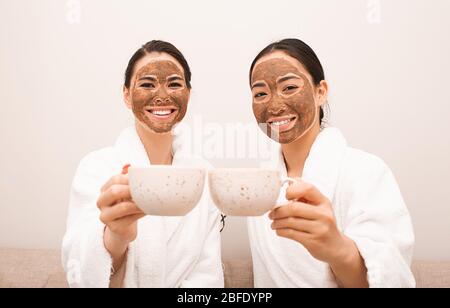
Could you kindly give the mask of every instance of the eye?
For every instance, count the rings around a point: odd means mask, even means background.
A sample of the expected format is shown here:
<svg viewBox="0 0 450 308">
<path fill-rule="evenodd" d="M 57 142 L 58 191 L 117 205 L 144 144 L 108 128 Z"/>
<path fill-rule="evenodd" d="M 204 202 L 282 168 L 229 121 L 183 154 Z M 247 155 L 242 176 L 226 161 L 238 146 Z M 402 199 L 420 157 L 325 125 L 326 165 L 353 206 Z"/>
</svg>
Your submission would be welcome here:
<svg viewBox="0 0 450 308">
<path fill-rule="evenodd" d="M 173 82 L 175 83 L 170 83 L 168 86 L 171 88 L 179 88 L 183 86 L 179 83 Z"/>
<path fill-rule="evenodd" d="M 291 85 L 286 87 L 285 87 L 283 91 L 283 92 L 287 92 L 292 91 L 298 89 L 298 86 Z"/>
<path fill-rule="evenodd" d="M 144 83 L 139 86 L 145 88 L 151 88 L 149 89 L 155 88 L 155 85 L 151 83 Z"/>
<path fill-rule="evenodd" d="M 263 92 L 259 92 L 261 93 L 257 93 L 254 97 L 255 99 L 259 98 L 263 98 L 263 97 L 267 96 L 267 94 Z"/>
</svg>

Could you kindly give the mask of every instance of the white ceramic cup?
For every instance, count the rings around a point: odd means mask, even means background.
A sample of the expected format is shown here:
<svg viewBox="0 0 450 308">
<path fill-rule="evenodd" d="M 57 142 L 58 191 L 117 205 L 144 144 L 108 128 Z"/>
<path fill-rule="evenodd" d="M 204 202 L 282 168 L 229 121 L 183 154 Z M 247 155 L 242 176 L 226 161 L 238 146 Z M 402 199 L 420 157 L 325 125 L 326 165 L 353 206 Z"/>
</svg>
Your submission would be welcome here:
<svg viewBox="0 0 450 308">
<path fill-rule="evenodd" d="M 183 168 L 168 166 L 152 166 L 147 168 L 134 168 L 132 166 L 129 170 L 129 182 L 132 198 L 138 208 L 142 210 L 145 214 L 155 216 L 184 216 L 194 209 L 199 202 L 203 193 L 206 175 L 206 170 L 195 168 Z"/>
<path fill-rule="evenodd" d="M 209 186 L 212 199 L 219 210 L 227 216 L 242 216 L 246 217 L 253 216 L 261 216 L 275 208 L 282 186 L 289 182 L 297 182 L 297 180 L 289 178 L 282 179 L 279 171 L 275 170 L 257 169 L 217 169 L 209 172 Z"/>
</svg>

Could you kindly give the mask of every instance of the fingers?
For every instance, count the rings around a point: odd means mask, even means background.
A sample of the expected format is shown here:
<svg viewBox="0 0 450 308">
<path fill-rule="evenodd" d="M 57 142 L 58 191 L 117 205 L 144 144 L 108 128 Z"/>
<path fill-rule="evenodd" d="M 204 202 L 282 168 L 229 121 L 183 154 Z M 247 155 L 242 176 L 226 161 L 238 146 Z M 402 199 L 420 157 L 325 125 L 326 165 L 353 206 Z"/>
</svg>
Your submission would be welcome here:
<svg viewBox="0 0 450 308">
<path fill-rule="evenodd" d="M 277 220 L 290 217 L 295 217 L 310 220 L 314 220 L 318 217 L 318 212 L 316 207 L 312 205 L 300 202 L 292 202 L 288 204 L 275 209 L 269 214 L 269 218 L 273 220 Z"/>
<path fill-rule="evenodd" d="M 122 218 L 127 216 L 139 214 L 142 214 L 142 211 L 132 202 L 125 202 L 117 204 L 111 207 L 107 207 L 102 209 L 102 212 L 100 216 L 100 220 L 104 223 L 107 224 L 111 222 Z"/>
<path fill-rule="evenodd" d="M 141 212 L 141 213 L 128 216 L 121 219 L 116 222 L 119 223 L 125 227 L 128 227 L 140 219 L 146 216 L 146 215 Z"/>
<path fill-rule="evenodd" d="M 304 182 L 299 182 L 293 184 L 289 186 L 286 192 L 286 198 L 289 200 L 304 200 L 314 205 L 318 205 L 328 199 L 315 187 L 311 184 Z"/>
<path fill-rule="evenodd" d="M 122 170 L 122 174 L 124 175 L 128 174 L 129 169 L 131 166 L 132 165 L 128 164 L 124 166 Z"/>
<path fill-rule="evenodd" d="M 307 242 L 309 238 L 309 235 L 306 233 L 294 230 L 295 229 L 291 229 L 287 228 L 289 229 L 278 229 L 276 230 L 276 234 L 281 237 L 282 237 L 296 241 L 302 244 Z"/>
<path fill-rule="evenodd" d="M 137 221 L 145 216 L 145 214 L 133 214 L 135 215 L 130 215 L 117 220 L 113 221 L 108 224 L 108 228 L 114 233 L 118 234 L 122 234 L 128 232 L 131 225 L 137 222 Z"/>
<path fill-rule="evenodd" d="M 128 185 L 128 176 L 124 174 L 120 174 L 120 175 L 113 176 L 101 189 L 101 191 L 102 193 L 108 190 L 111 186 L 116 185 Z"/>
<path fill-rule="evenodd" d="M 271 226 L 273 230 L 286 229 L 291 229 L 302 232 L 307 233 L 312 233 L 314 230 L 314 222 L 310 220 L 303 219 L 294 217 L 287 217 L 289 218 L 277 219 L 279 220 L 274 220 Z"/>
<path fill-rule="evenodd" d="M 117 203 L 121 200 L 130 200 L 132 199 L 130 190 L 128 185 L 111 185 L 106 191 L 101 194 L 97 202 L 97 204 L 98 208 L 102 210 L 103 208 L 110 207 L 115 204 Z"/>
</svg>

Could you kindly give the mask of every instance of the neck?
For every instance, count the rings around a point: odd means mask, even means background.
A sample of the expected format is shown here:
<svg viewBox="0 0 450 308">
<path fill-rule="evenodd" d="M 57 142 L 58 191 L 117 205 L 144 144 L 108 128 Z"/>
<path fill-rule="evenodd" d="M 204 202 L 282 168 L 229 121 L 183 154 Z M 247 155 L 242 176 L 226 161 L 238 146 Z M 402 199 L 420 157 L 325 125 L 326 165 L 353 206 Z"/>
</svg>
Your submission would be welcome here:
<svg viewBox="0 0 450 308">
<path fill-rule="evenodd" d="M 173 140 L 173 135 L 170 133 L 162 134 L 158 134 L 143 126 L 144 125 L 136 121 L 136 129 L 141 141 L 143 144 L 150 162 L 153 165 L 171 165 L 173 161 L 173 150 L 172 146 Z"/>
<path fill-rule="evenodd" d="M 282 145 L 282 150 L 287 170 L 288 177 L 302 177 L 304 168 L 305 162 L 309 154 L 313 144 L 320 132 L 320 124 L 317 122 L 305 135 L 291 143 Z"/>
</svg>

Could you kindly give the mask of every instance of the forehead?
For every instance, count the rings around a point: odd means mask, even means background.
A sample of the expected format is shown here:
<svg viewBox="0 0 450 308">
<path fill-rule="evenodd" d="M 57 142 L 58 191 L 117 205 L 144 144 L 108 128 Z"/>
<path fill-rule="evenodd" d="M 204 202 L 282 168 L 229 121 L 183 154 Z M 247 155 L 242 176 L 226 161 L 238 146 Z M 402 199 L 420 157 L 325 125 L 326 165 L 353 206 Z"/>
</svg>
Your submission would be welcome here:
<svg viewBox="0 0 450 308">
<path fill-rule="evenodd" d="M 175 58 L 165 53 L 153 52 L 149 54 L 146 54 L 143 58 L 136 62 L 135 66 L 135 70 L 136 74 L 138 74 L 143 71 L 150 70 L 157 70 L 159 65 L 163 65 L 164 69 L 167 70 L 167 74 L 173 74 L 177 73 L 182 75 L 180 76 L 183 77 L 183 71 L 184 71 L 182 67 Z"/>
<path fill-rule="evenodd" d="M 292 73 L 296 74 L 303 75 L 310 80 L 310 75 L 303 65 L 296 59 L 290 56 L 282 51 L 274 51 L 269 54 L 264 56 L 256 62 L 252 74 L 252 81 L 257 81 L 258 79 L 262 79 L 272 77 L 276 78 L 287 74 Z"/>
</svg>

